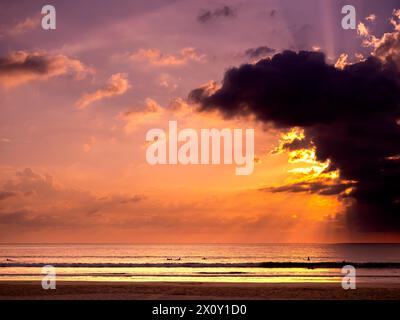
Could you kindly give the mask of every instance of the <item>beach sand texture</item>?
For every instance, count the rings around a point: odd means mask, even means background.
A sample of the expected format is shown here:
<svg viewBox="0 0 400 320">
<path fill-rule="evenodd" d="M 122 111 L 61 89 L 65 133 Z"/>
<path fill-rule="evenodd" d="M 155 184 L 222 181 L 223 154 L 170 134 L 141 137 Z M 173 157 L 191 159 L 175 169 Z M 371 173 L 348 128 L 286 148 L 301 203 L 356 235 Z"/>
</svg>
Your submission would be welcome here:
<svg viewBox="0 0 400 320">
<path fill-rule="evenodd" d="M 100 282 L 58 282 L 55 290 L 46 290 L 42 289 L 40 282 L 12 282 L 2 281 L 0 285 L 0 299 L 87 299 L 91 300 L 114 299 L 165 300 L 177 299 L 198 300 L 222 300 L 227 299 L 232 300 L 260 299 L 265 300 L 270 299 L 319 300 L 323 299 L 354 300 L 378 300 L 383 299 L 400 300 L 400 284 L 360 283 L 355 290 L 344 290 L 339 283 L 286 283 L 282 284 L 260 283 L 255 284 L 243 283 L 190 283 L 182 282 L 178 283 L 158 282 L 131 283 L 127 282 L 120 283 Z"/>
</svg>

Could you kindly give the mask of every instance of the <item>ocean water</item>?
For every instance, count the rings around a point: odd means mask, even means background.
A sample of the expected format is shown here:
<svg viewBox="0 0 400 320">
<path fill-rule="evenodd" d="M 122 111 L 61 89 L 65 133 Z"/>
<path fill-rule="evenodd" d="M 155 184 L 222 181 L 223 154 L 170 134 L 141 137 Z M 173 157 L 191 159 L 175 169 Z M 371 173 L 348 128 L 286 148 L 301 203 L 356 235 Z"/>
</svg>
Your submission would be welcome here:
<svg viewBox="0 0 400 320">
<path fill-rule="evenodd" d="M 357 274 L 357 281 L 400 283 L 400 244 L 228 244 L 170 245 L 80 244 L 0 244 L 0 280 L 42 280 L 42 266 L 51 265 L 56 268 L 57 280 L 72 281 L 129 281 L 144 282 L 149 281 L 228 282 L 340 282 L 342 278 L 341 267 L 346 264 L 355 265 Z"/>
</svg>

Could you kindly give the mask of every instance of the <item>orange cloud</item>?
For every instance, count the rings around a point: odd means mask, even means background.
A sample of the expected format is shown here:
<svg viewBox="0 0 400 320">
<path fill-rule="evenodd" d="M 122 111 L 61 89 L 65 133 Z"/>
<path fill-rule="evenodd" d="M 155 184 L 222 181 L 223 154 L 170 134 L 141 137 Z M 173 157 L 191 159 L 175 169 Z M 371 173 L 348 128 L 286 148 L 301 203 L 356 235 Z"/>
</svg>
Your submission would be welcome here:
<svg viewBox="0 0 400 320">
<path fill-rule="evenodd" d="M 150 98 L 146 98 L 145 105 L 142 109 L 133 111 L 129 111 L 122 113 L 117 117 L 125 122 L 124 129 L 127 134 L 137 129 L 138 126 L 142 124 L 149 123 L 159 120 L 164 113 L 164 109 L 154 100 Z"/>
<path fill-rule="evenodd" d="M 372 14 L 368 15 L 365 19 L 365 20 L 373 22 L 376 20 L 376 15 L 375 14 Z"/>
<path fill-rule="evenodd" d="M 363 37 L 363 46 L 372 48 L 372 55 L 384 62 L 393 62 L 400 70 L 400 9 L 398 9 L 393 11 L 393 15 L 390 21 L 393 26 L 394 30 L 391 32 L 384 33 L 381 38 L 379 38 L 371 34 L 368 29 L 364 24 L 360 22 L 357 30 L 359 35 Z"/>
<path fill-rule="evenodd" d="M 197 53 L 195 49 L 189 47 L 181 50 L 178 55 L 171 55 L 162 53 L 160 50 L 154 48 L 146 49 L 140 49 L 134 54 L 130 55 L 129 59 L 136 61 L 146 61 L 151 64 L 157 66 L 176 66 L 183 65 L 190 61 L 201 62 L 205 62 L 205 55 L 201 55 Z"/>
<path fill-rule="evenodd" d="M 344 53 L 342 53 L 339 57 L 335 64 L 335 67 L 339 69 L 344 69 L 347 64 L 348 64 L 347 60 L 348 58 L 348 54 Z"/>
<path fill-rule="evenodd" d="M 79 109 L 87 108 L 93 102 L 107 98 L 124 94 L 128 90 L 129 86 L 126 74 L 118 73 L 112 75 L 108 81 L 107 85 L 104 87 L 95 91 L 96 92 L 84 94 L 77 102 L 76 105 Z"/>
<path fill-rule="evenodd" d="M 102 220 L 102 216 L 106 216 L 111 212 L 130 212 L 134 211 L 137 205 L 147 198 L 141 194 L 110 194 L 103 196 L 95 195 L 88 191 L 82 190 L 70 189 L 55 183 L 53 177 L 49 175 L 43 175 L 36 172 L 29 168 L 26 168 L 20 171 L 17 171 L 15 177 L 7 181 L 1 186 L 3 190 L 0 190 L 0 199 L 2 206 L 0 209 L 0 228 L 29 228 L 33 229 L 40 228 L 45 229 L 50 227 L 69 228 L 77 228 L 86 224 L 95 218 L 98 223 L 108 223 L 107 217 Z"/>
<path fill-rule="evenodd" d="M 285 241 L 288 234 L 293 231 L 302 231 L 296 240 L 302 240 L 308 232 L 305 228 L 315 225 L 317 232 L 322 233 L 321 229 L 328 221 L 322 214 L 329 215 L 338 204 L 313 194 L 312 199 L 294 193 L 290 195 L 291 199 L 296 198 L 295 205 L 287 201 L 287 195 L 278 192 L 269 194 L 270 203 L 265 203 L 265 193 L 255 190 L 236 190 L 224 191 L 213 189 L 212 195 L 197 188 L 193 193 L 179 188 L 180 192 L 164 190 L 160 193 L 150 192 L 145 194 L 134 192 L 129 187 L 129 192 L 98 194 L 84 190 L 66 187 L 51 176 L 40 174 L 31 169 L 27 168 L 16 172 L 15 176 L 0 186 L 1 203 L 0 214 L 0 241 L 8 241 L 12 239 L 19 241 L 27 241 L 32 234 L 37 238 L 42 235 L 47 241 L 122 241 L 165 242 L 171 240 L 171 235 L 176 235 L 179 242 L 192 241 L 206 242 L 221 237 L 228 241 L 238 240 L 245 241 Z M 208 181 L 207 188 L 211 177 L 202 175 Z M 94 234 L 96 238 L 90 239 Z"/>
<path fill-rule="evenodd" d="M 357 33 L 361 36 L 369 36 L 369 32 L 368 29 L 364 23 L 360 22 L 359 23 L 357 26 Z"/>
</svg>

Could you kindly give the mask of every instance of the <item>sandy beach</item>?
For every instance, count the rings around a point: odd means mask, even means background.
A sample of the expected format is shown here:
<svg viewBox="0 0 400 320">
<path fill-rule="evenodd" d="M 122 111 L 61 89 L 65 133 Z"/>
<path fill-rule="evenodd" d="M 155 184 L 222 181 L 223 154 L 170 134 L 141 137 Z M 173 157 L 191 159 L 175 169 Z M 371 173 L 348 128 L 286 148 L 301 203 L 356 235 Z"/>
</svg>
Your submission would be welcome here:
<svg viewBox="0 0 400 320">
<path fill-rule="evenodd" d="M 240 283 L 194 283 L 182 282 L 178 283 L 168 282 L 144 282 L 140 283 L 134 282 L 121 282 L 117 283 L 103 282 L 58 282 L 56 290 L 43 290 L 38 282 L 19 282 L 4 281 L 0 283 L 0 299 L 62 299 L 73 300 L 77 299 L 94 300 L 111 299 L 136 300 L 182 300 L 210 300 L 263 299 L 320 300 L 330 299 L 341 300 L 379 300 L 383 299 L 400 300 L 400 284 L 362 283 L 358 284 L 356 290 L 343 290 L 339 283 L 292 283 L 278 284 L 264 283 L 260 284 Z"/>
</svg>

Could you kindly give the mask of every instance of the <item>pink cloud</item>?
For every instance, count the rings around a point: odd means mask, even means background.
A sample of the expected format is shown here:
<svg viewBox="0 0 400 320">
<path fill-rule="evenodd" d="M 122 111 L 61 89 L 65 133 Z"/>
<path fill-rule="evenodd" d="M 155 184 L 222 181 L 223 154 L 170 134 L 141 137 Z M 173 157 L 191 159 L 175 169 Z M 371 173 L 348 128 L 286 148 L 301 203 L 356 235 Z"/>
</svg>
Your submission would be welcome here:
<svg viewBox="0 0 400 320">
<path fill-rule="evenodd" d="M 0 30 L 0 38 L 2 36 L 1 35 L 6 36 L 14 36 L 19 35 L 39 27 L 40 25 L 40 15 L 35 15 L 37 16 L 29 17 L 25 18 L 25 19 L 18 22 L 14 25 L 10 26 L 2 26 Z"/>
<path fill-rule="evenodd" d="M 84 78 L 87 74 L 95 72 L 93 70 L 85 65 L 77 59 L 72 59 L 62 54 L 54 55 L 50 55 L 43 51 L 36 51 L 32 52 L 22 51 L 14 51 L 4 58 L 0 58 L 0 86 L 8 88 L 14 87 L 28 82 L 38 80 L 42 81 L 54 77 L 67 74 L 73 74 L 77 80 Z"/>
<path fill-rule="evenodd" d="M 205 62 L 205 55 L 201 55 L 193 48 L 188 47 L 183 49 L 176 55 L 164 54 L 158 49 L 153 48 L 147 49 L 140 49 L 134 54 L 130 55 L 129 59 L 136 61 L 146 61 L 151 64 L 157 66 L 178 66 L 186 64 L 190 61 L 201 62 Z"/>
<path fill-rule="evenodd" d="M 129 83 L 126 74 L 118 73 L 112 75 L 108 81 L 105 87 L 99 89 L 92 93 L 86 93 L 77 101 L 76 106 L 80 109 L 86 108 L 93 102 L 107 98 L 124 94 L 129 88 Z"/>
</svg>

